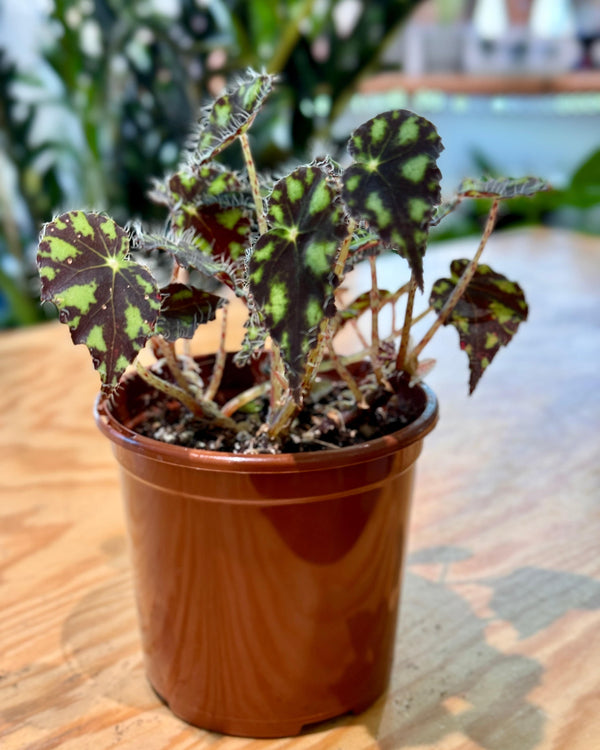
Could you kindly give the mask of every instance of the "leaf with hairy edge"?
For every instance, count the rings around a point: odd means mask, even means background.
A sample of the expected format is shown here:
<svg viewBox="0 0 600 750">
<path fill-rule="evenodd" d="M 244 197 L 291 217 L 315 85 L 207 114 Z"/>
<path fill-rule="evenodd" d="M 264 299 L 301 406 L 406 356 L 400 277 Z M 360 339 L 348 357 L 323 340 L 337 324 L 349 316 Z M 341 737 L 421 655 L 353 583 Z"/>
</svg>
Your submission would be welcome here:
<svg viewBox="0 0 600 750">
<path fill-rule="evenodd" d="M 248 78 L 241 81 L 234 87 L 218 98 L 206 112 L 199 123 L 193 160 L 198 164 L 202 164 L 211 160 L 242 133 L 249 128 L 273 87 L 274 77 L 267 74 L 258 75 L 251 72 Z"/>
<path fill-rule="evenodd" d="M 236 365 L 240 367 L 247 365 L 254 359 L 258 358 L 263 351 L 269 334 L 262 324 L 256 311 L 250 311 L 250 315 L 244 326 L 246 330 L 244 337 L 238 350 L 234 356 L 233 360 Z"/>
<path fill-rule="evenodd" d="M 172 283 L 160 289 L 162 301 L 159 317 L 156 326 L 156 332 L 172 342 L 179 338 L 192 338 L 198 326 L 215 319 L 216 311 L 227 302 L 224 298 L 181 283 Z"/>
<path fill-rule="evenodd" d="M 458 207 L 465 198 L 494 198 L 500 200 L 522 197 L 530 197 L 542 191 L 550 190 L 551 186 L 544 179 L 533 177 L 525 177 L 523 178 L 487 178 L 477 179 L 467 178 L 462 181 L 455 196 L 438 206 L 437 210 L 430 223 L 432 227 L 437 225 L 447 216 Z"/>
<path fill-rule="evenodd" d="M 193 171 L 183 169 L 170 177 L 166 186 L 153 193 L 155 201 L 160 194 L 170 209 L 172 226 L 182 231 L 192 229 L 194 233 L 194 242 L 204 253 L 235 260 L 242 257 L 248 245 L 251 230 L 250 211 L 239 200 L 234 205 L 235 196 L 242 196 L 244 185 L 236 174 L 213 166 L 204 165 Z"/>
<path fill-rule="evenodd" d="M 435 207 L 440 201 L 440 172 L 435 162 L 443 148 L 440 137 L 432 124 L 423 118 L 405 110 L 394 110 L 377 116 L 356 129 L 349 140 L 348 149 L 355 162 L 343 172 L 343 197 L 353 218 L 366 221 L 371 229 L 377 231 L 383 242 L 408 261 L 420 288 L 423 289 L 423 260 L 430 223 Z"/>
<path fill-rule="evenodd" d="M 103 393 L 108 394 L 117 386 L 120 377 L 154 331 L 160 308 L 160 294 L 154 279 L 145 267 L 129 259 L 129 235 L 111 219 L 99 214 L 74 211 L 62 215 L 45 225 L 38 249 L 37 261 L 42 283 L 42 301 L 52 301 L 59 309 L 61 321 L 69 326 L 73 343 L 85 344 L 90 351 L 94 365 L 101 377 Z"/>
<path fill-rule="evenodd" d="M 547 181 L 536 177 L 523 177 L 521 178 L 488 178 L 476 179 L 468 178 L 462 181 L 457 191 L 458 196 L 473 198 L 485 198 L 508 199 L 519 197 L 530 197 L 539 192 L 552 189 Z"/>
<path fill-rule="evenodd" d="M 320 324 L 328 313 L 335 283 L 332 270 L 337 251 L 346 229 L 343 209 L 325 175 L 317 166 L 299 168 L 275 184 L 268 202 L 267 219 L 271 227 L 256 243 L 249 259 L 249 288 L 265 325 L 280 348 L 292 390 L 297 398 L 307 355 L 316 343 Z"/>
<path fill-rule="evenodd" d="M 458 331 L 461 347 L 468 354 L 470 370 L 470 393 L 473 392 L 481 376 L 501 347 L 508 345 L 518 328 L 519 324 L 527 319 L 528 309 L 522 289 L 518 284 L 495 272 L 488 265 L 478 265 L 474 276 L 445 324 L 452 324 Z M 430 298 L 430 303 L 436 312 L 440 312 L 457 285 L 469 261 L 464 259 L 453 261 L 450 267 L 451 277 L 438 280 L 433 286 Z"/>
<path fill-rule="evenodd" d="M 161 235 L 147 234 L 134 228 L 133 240 L 136 249 L 143 252 L 150 252 L 160 250 L 166 251 L 175 258 L 178 264 L 185 269 L 195 269 L 206 276 L 214 279 L 230 288 L 235 292 L 239 294 L 241 281 L 237 276 L 242 274 L 242 269 L 224 261 L 219 261 L 204 253 L 193 244 L 193 236 L 188 232 L 175 239 L 170 239 Z"/>
</svg>

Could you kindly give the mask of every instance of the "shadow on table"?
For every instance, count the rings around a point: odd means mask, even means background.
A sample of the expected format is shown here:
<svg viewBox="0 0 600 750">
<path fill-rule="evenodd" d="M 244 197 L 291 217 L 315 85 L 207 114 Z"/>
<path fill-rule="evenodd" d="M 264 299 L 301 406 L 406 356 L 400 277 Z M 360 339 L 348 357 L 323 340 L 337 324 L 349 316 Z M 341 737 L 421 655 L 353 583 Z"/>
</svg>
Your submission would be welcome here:
<svg viewBox="0 0 600 750">
<path fill-rule="evenodd" d="M 400 629 L 390 691 L 365 712 L 357 716 L 346 716 L 306 728 L 304 735 L 355 725 L 364 727 L 373 738 L 372 749 L 393 750 L 436 743 L 451 734 L 460 733 L 487 750 L 534 750 L 543 738 L 545 715 L 527 696 L 542 681 L 543 665 L 519 654 L 501 652 L 487 641 L 485 629 L 492 620 L 509 621 L 523 639 L 547 628 L 572 609 L 600 609 L 600 583 L 582 576 L 534 568 L 519 568 L 506 577 L 480 579 L 469 582 L 492 588 L 489 606 L 496 617 L 477 617 L 469 603 L 451 588 L 445 580 L 449 565 L 472 556 L 468 551 L 455 548 L 437 548 L 419 551 L 410 557 L 404 582 Z M 89 593 L 63 625 L 63 645 L 72 669 L 93 679 L 99 691 L 116 701 L 145 710 L 161 707 L 150 688 L 140 692 L 140 683 L 146 684 L 138 641 L 132 588 L 128 570 L 122 558 L 118 566 L 122 571 L 113 581 Z M 441 573 L 436 581 L 416 574 L 409 566 L 439 565 Z"/>
<path fill-rule="evenodd" d="M 487 642 L 485 629 L 492 621 L 508 621 L 524 640 L 544 630 L 573 609 L 600 609 L 600 583 L 584 576 L 529 567 L 515 570 L 505 577 L 480 579 L 470 582 L 493 589 L 489 605 L 494 617 L 479 618 L 467 602 L 447 585 L 445 577 L 449 565 L 472 556 L 467 550 L 455 548 L 435 548 L 419 551 L 410 557 L 408 565 L 440 565 L 442 573 L 437 581 L 429 580 L 409 570 L 405 576 L 400 630 L 390 691 L 366 713 L 347 722 L 365 724 L 374 738 L 382 737 L 375 746 L 380 750 L 400 750 L 404 747 L 434 744 L 453 732 L 462 734 L 486 750 L 534 750 L 544 737 L 545 713 L 527 698 L 541 680 L 544 669 L 536 660 L 513 653 L 504 653 Z"/>
</svg>

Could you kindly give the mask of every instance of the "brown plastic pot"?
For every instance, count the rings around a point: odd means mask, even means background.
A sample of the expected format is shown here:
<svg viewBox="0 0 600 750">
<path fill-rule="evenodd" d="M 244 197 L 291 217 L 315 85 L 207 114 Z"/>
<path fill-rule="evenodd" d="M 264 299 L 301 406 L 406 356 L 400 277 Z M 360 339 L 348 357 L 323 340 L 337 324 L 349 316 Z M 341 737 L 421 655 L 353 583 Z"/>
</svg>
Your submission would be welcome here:
<svg viewBox="0 0 600 750">
<path fill-rule="evenodd" d="M 146 669 L 150 684 L 176 715 L 202 728 L 249 737 L 278 737 L 298 734 L 303 726 L 348 712 L 361 712 L 386 689 L 391 668 L 403 561 L 415 467 L 424 436 L 436 425 L 437 403 L 434 395 L 425 385 L 413 388 L 423 410 L 416 421 L 396 433 L 359 446 L 315 453 L 245 456 L 184 448 L 141 437 L 127 427 L 127 404 L 132 402 L 131 388 L 141 388 L 139 378 L 126 384 L 111 407 L 99 400 L 95 415 L 101 431 L 109 438 L 120 466 Z"/>
</svg>

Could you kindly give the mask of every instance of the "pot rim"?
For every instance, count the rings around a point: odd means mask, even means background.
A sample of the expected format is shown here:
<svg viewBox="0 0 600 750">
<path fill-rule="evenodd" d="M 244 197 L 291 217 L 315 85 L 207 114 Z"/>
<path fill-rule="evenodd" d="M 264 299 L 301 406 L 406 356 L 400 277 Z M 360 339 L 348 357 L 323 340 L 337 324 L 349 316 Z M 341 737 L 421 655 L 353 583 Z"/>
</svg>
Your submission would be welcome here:
<svg viewBox="0 0 600 750">
<path fill-rule="evenodd" d="M 297 471 L 333 469 L 359 461 L 373 460 L 395 452 L 424 438 L 436 425 L 439 415 L 438 400 L 433 390 L 423 382 L 412 386 L 425 394 L 425 406 L 420 416 L 408 425 L 393 433 L 352 446 L 337 449 L 299 453 L 263 454 L 237 454 L 229 452 L 191 448 L 167 443 L 140 435 L 120 422 L 109 410 L 106 399 L 99 393 L 94 403 L 94 418 L 99 429 L 113 444 L 142 455 L 164 462 L 180 466 L 195 467 L 201 465 L 214 471 L 268 473 L 275 471 Z"/>
</svg>

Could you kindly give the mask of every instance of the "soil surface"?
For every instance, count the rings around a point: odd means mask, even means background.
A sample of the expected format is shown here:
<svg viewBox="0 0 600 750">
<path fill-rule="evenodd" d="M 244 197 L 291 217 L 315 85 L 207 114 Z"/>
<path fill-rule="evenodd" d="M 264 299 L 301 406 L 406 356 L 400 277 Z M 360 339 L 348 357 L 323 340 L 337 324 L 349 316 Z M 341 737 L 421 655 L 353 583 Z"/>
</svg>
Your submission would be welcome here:
<svg viewBox="0 0 600 750">
<path fill-rule="evenodd" d="M 168 443 L 193 448 L 246 454 L 267 453 L 293 453 L 334 449 L 360 444 L 399 430 L 414 421 L 423 412 L 424 398 L 422 391 L 412 387 L 402 378 L 391 382 L 391 390 L 376 386 L 374 379 L 368 396 L 369 408 L 358 409 L 343 382 L 324 378 L 294 422 L 290 434 L 282 441 L 273 442 L 261 427 L 265 422 L 269 407 L 268 398 L 255 401 L 246 409 L 237 411 L 233 416 L 238 430 L 217 428 L 210 422 L 194 415 L 177 401 L 157 391 L 151 390 L 141 382 L 133 403 L 128 403 L 127 412 L 139 416 L 127 419 L 115 408 L 118 418 L 138 434 Z M 222 402 L 232 396 L 226 382 Z"/>
</svg>

